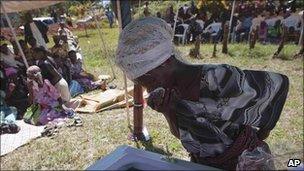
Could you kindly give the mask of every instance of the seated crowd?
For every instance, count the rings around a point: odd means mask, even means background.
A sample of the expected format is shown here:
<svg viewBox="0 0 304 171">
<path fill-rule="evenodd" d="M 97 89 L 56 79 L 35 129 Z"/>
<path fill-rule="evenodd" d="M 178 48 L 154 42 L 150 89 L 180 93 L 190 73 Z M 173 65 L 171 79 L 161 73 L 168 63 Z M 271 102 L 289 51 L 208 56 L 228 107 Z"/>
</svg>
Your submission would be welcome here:
<svg viewBox="0 0 304 171">
<path fill-rule="evenodd" d="M 96 89 L 105 87 L 105 83 L 100 81 L 96 81 L 94 76 L 84 71 L 82 64 L 82 59 L 77 42 L 71 32 L 61 23 L 61 27 L 58 31 L 58 35 L 53 35 L 54 46 L 49 49 L 47 49 L 37 43 L 37 41 L 34 37 L 30 37 L 27 42 L 21 39 L 19 42 L 30 67 L 26 69 L 19 51 L 14 41 L 10 39 L 13 49 L 6 44 L 2 44 L 0 49 L 1 57 L 0 71 L 1 81 L 1 134 L 6 133 L 15 133 L 19 131 L 18 127 L 15 123 L 15 119 L 24 119 L 25 122 L 35 125 L 44 125 L 58 118 L 67 117 L 73 117 L 75 114 L 74 110 L 80 102 L 71 100 L 76 95 Z"/>
<path fill-rule="evenodd" d="M 301 17 L 297 9 L 294 1 L 288 5 L 286 1 L 280 1 L 276 3 L 269 1 L 236 1 L 236 5 L 230 29 L 231 37 L 234 42 L 248 41 L 250 33 L 255 29 L 258 33 L 258 40 L 262 43 L 278 43 L 281 38 L 283 27 L 287 28 L 287 41 L 297 42 L 301 31 Z M 186 31 L 187 42 L 190 42 L 194 40 L 200 35 L 202 40 L 206 42 L 213 41 L 221 41 L 223 34 L 223 24 L 228 24 L 230 20 L 231 10 L 232 3 L 220 9 L 220 4 L 213 5 L 219 8 L 213 10 L 212 6 L 205 8 L 204 7 L 198 8 L 193 0 L 190 5 L 186 4 L 179 8 L 177 17 L 175 34 L 182 34 Z M 175 23 L 175 13 L 171 4 L 166 10 L 163 17 L 159 11 L 155 16 L 163 19 L 173 28 Z M 148 12 L 147 15 L 151 15 Z"/>
</svg>

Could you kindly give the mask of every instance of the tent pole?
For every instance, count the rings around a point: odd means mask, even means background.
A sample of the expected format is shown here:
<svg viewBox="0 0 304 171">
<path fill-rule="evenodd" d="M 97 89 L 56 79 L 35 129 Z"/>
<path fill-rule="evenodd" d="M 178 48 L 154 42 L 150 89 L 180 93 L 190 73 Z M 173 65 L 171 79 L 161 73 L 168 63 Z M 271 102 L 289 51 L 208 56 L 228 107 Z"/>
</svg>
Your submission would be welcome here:
<svg viewBox="0 0 304 171">
<path fill-rule="evenodd" d="M 98 21 L 95 16 L 95 13 L 92 9 L 93 17 L 97 26 L 98 33 L 100 37 L 103 47 L 103 49 L 104 49 L 106 53 L 106 57 L 110 66 L 113 76 L 114 80 L 116 77 L 113 67 L 112 63 L 109 57 L 109 54 L 108 49 L 105 45 L 105 43 L 102 35 L 100 26 L 99 25 Z M 100 49 L 101 51 L 102 53 L 102 49 Z"/>
<path fill-rule="evenodd" d="M 172 42 L 174 38 L 176 25 L 178 16 L 179 6 L 179 1 L 177 0 L 177 9 L 176 13 L 175 18 L 173 29 L 173 33 Z"/>
<path fill-rule="evenodd" d="M 141 4 L 141 0 L 139 0 L 138 8 L 139 10 L 139 18 L 141 14 L 141 9 L 140 8 Z"/>
<path fill-rule="evenodd" d="M 127 118 L 127 122 L 129 128 L 131 126 L 130 121 L 130 115 L 129 108 L 128 97 L 127 82 L 127 78 L 125 72 L 123 75 L 124 82 L 125 98 L 126 108 Z M 117 9 L 117 15 L 119 26 L 119 32 L 123 31 L 122 30 L 122 22 L 121 13 L 120 0 L 118 0 L 116 1 Z"/>
<path fill-rule="evenodd" d="M 10 28 L 13 35 L 15 41 L 17 45 L 18 49 L 21 54 L 23 61 L 27 69 L 29 66 L 23 51 L 17 39 L 17 37 L 15 31 L 12 26 L 11 23 L 11 22 L 2 3 L 1 4 L 1 8 L 3 11 L 8 24 Z"/>
<path fill-rule="evenodd" d="M 298 44 L 300 47 L 303 43 L 304 35 L 303 31 L 304 33 L 304 11 L 301 17 L 301 21 L 302 25 L 301 23 L 301 29 L 300 36 Z"/>
<path fill-rule="evenodd" d="M 228 31 L 229 29 L 228 36 L 228 42 L 230 40 L 230 36 L 232 23 L 234 13 L 235 9 L 235 6 L 236 0 L 234 0 L 233 3 L 231 11 L 231 14 L 229 23 L 229 27 Z"/>
</svg>

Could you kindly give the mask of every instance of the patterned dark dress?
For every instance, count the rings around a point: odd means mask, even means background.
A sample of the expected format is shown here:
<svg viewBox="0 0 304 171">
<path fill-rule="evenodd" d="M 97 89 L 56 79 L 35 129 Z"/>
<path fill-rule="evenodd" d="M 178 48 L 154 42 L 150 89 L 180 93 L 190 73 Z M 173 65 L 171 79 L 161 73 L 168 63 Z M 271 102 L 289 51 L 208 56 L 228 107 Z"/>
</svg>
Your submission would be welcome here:
<svg viewBox="0 0 304 171">
<path fill-rule="evenodd" d="M 198 101 L 181 100 L 176 103 L 176 111 L 177 126 L 179 130 L 180 138 L 182 144 L 189 153 L 194 155 L 199 158 L 217 157 L 227 151 L 241 134 L 245 127 L 249 127 L 256 131 L 261 129 L 266 130 L 272 130 L 275 126 L 279 118 L 287 96 L 289 84 L 288 78 L 284 75 L 264 71 L 240 70 L 239 68 L 227 65 L 202 65 L 202 77 L 200 85 L 200 97 Z"/>
</svg>

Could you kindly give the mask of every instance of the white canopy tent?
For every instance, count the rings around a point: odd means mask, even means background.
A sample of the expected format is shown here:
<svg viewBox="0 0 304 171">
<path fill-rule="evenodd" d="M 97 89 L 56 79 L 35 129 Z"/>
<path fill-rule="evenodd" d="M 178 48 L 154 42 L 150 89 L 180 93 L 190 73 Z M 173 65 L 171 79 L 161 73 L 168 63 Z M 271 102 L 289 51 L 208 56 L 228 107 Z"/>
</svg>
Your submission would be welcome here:
<svg viewBox="0 0 304 171">
<path fill-rule="evenodd" d="M 52 5 L 62 2 L 62 1 L 45 0 L 43 1 L 28 1 L 18 0 L 16 1 L 1 1 L 1 4 L 5 10 L 6 13 L 10 13 L 24 11 L 40 8 L 46 7 Z M 1 13 L 4 13 L 4 11 L 1 11 Z"/>
<path fill-rule="evenodd" d="M 23 51 L 17 39 L 15 31 L 12 26 L 11 22 L 7 14 L 8 13 L 17 12 L 35 9 L 45 7 L 56 4 L 62 2 L 60 1 L 49 1 L 51 0 L 45 1 L 24 1 L 18 0 L 20 1 L 1 1 L 1 13 L 3 13 L 4 14 L 12 33 L 15 40 L 18 48 L 20 52 L 26 68 L 30 67 L 29 66 L 26 59 Z"/>
</svg>

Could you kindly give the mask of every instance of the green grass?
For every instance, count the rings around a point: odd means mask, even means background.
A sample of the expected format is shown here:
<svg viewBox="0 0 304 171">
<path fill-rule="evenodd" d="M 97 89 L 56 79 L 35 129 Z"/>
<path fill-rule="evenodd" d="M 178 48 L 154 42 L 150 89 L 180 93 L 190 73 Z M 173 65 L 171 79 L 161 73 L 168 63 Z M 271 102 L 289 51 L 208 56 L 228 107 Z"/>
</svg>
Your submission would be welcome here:
<svg viewBox="0 0 304 171">
<path fill-rule="evenodd" d="M 125 144 L 161 153 L 171 152 L 174 157 L 189 160 L 188 155 L 178 140 L 172 136 L 168 128 L 168 125 L 163 115 L 154 111 L 148 107 L 144 109 L 144 124 L 147 127 L 152 138 L 152 143 L 148 144 L 138 144 L 127 139 L 130 131 L 127 127 L 127 121 L 124 109 L 119 109 L 93 114 L 81 114 L 84 123 L 83 127 L 62 128 L 58 134 L 51 138 L 45 137 L 34 140 L 30 143 L 1 158 L 1 169 L 84 169 L 91 165 L 98 159 L 103 157 L 113 151 L 117 146 Z M 282 56 L 289 60 L 270 59 L 277 47 L 276 45 L 264 45 L 258 44 L 254 50 L 250 51 L 248 44 L 229 44 L 228 49 L 230 55 L 225 55 L 221 53 L 221 44 L 217 48 L 218 50 L 216 58 L 211 58 L 213 49 L 213 45 L 209 44 L 203 44 L 201 48 L 201 53 L 204 59 L 192 59 L 188 57 L 189 49 L 194 45 L 180 46 L 178 48 L 188 62 L 205 64 L 212 63 L 227 63 L 245 69 L 265 70 L 277 72 L 288 75 L 290 82 L 290 89 L 288 97 L 280 119 L 277 125 L 267 140 L 273 154 L 277 157 L 276 162 L 279 168 L 284 169 L 289 158 L 303 158 L 303 63 L 302 59 L 291 60 L 292 56 L 299 51 L 299 47 L 294 45 L 286 45 L 282 52 Z M 110 57 L 112 62 L 118 38 L 118 29 L 106 29 L 103 29 L 105 44 L 111 51 L 107 54 L 99 38 L 97 30 L 88 30 L 90 37 L 85 37 L 85 32 L 75 32 L 74 34 L 78 35 L 80 43 L 84 56 L 86 69 L 90 72 L 96 74 L 112 74 L 106 57 Z M 116 66 L 115 71 L 119 77 L 113 82 L 122 88 L 123 84 L 122 73 Z"/>
</svg>

